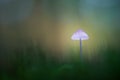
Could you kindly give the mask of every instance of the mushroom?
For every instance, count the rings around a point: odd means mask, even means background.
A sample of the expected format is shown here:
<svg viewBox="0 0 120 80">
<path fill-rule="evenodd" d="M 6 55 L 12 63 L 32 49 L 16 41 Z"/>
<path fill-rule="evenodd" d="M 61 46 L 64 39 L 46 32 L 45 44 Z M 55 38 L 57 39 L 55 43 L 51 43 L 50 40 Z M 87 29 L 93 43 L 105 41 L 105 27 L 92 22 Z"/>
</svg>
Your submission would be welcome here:
<svg viewBox="0 0 120 80">
<path fill-rule="evenodd" d="M 80 42 L 80 56 L 82 60 L 82 40 L 88 40 L 89 38 L 90 37 L 86 34 L 88 33 L 86 33 L 82 30 L 81 29 L 77 31 L 72 35 L 71 39 L 74 40 L 79 40 Z"/>
</svg>

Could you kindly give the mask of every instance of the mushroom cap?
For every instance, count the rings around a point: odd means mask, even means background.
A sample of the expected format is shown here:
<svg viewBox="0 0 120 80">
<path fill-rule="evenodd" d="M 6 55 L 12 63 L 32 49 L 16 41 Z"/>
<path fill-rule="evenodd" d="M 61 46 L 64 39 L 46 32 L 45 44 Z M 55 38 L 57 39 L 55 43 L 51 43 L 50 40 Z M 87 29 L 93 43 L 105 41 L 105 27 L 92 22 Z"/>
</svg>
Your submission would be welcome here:
<svg viewBox="0 0 120 80">
<path fill-rule="evenodd" d="M 72 36 L 71 39 L 74 40 L 88 40 L 89 38 L 90 37 L 86 34 L 88 33 L 86 33 L 82 30 L 80 30 L 76 31 Z"/>
</svg>

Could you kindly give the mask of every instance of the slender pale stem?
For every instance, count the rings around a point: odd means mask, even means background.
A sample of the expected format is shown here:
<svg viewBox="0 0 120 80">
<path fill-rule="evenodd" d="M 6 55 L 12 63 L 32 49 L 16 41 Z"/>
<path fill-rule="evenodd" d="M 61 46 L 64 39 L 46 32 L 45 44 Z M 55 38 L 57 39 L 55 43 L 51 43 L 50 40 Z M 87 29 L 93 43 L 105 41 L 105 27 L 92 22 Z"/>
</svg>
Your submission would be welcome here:
<svg viewBox="0 0 120 80">
<path fill-rule="evenodd" d="M 80 57 L 82 60 L 82 40 L 80 38 Z"/>
</svg>

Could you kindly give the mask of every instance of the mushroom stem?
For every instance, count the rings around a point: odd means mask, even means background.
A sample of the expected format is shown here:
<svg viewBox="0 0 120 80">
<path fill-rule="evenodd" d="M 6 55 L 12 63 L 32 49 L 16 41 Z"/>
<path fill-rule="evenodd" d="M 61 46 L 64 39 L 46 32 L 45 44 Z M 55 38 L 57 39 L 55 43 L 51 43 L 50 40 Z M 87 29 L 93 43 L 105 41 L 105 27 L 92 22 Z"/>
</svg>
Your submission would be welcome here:
<svg viewBox="0 0 120 80">
<path fill-rule="evenodd" d="M 82 40 L 80 38 L 80 57 L 82 61 Z"/>
</svg>

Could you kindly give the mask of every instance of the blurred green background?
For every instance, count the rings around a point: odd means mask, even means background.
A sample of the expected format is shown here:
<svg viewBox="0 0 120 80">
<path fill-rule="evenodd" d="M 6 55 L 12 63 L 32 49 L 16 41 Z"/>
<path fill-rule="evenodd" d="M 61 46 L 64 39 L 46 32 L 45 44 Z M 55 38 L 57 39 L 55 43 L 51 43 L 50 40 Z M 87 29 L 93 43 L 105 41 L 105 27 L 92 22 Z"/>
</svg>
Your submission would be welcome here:
<svg viewBox="0 0 120 80">
<path fill-rule="evenodd" d="M 119 23 L 120 15 L 120 0 L 0 0 L 0 80 L 119 80 L 120 68 L 120 45 L 119 47 L 120 41 L 119 31 L 120 29 L 120 21 Z M 71 37 L 74 32 L 78 30 L 78 29 L 82 29 L 89 35 L 90 39 L 86 41 L 83 41 L 83 59 L 81 62 L 80 56 L 79 45 L 79 41 L 71 41 Z"/>
</svg>

